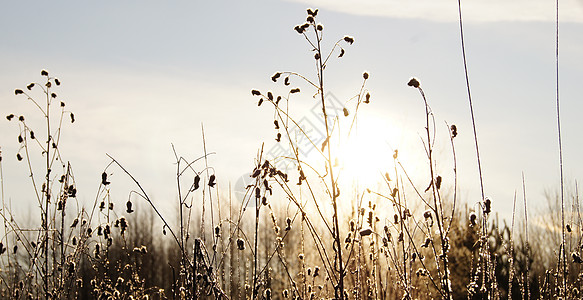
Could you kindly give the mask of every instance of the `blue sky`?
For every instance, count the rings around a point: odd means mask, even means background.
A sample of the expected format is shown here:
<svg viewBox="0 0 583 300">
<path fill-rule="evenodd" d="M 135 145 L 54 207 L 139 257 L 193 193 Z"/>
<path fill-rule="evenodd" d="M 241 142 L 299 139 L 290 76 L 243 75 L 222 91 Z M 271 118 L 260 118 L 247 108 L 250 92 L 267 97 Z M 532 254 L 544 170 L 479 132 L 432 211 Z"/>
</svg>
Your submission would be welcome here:
<svg viewBox="0 0 583 300">
<path fill-rule="evenodd" d="M 371 119 L 382 143 L 372 145 L 390 155 L 392 147 L 409 154 L 413 169 L 420 146 L 419 136 L 423 128 L 423 109 L 418 93 L 405 85 L 411 76 L 419 78 L 435 113 L 437 124 L 455 123 L 461 131 L 457 141 L 461 196 L 471 204 L 479 199 L 477 173 L 463 73 L 455 1 L 323 1 L 107 1 L 84 3 L 76 1 L 22 1 L 5 3 L 0 13 L 0 114 L 31 114 L 32 106 L 14 95 L 14 89 L 40 79 L 40 70 L 45 68 L 64 82 L 57 93 L 77 116 L 76 124 L 65 126 L 62 154 L 73 164 L 82 199 L 93 201 L 102 171 L 108 161 L 105 152 L 113 155 L 134 173 L 156 200 L 162 203 L 175 197 L 172 142 L 180 154 L 192 159 L 202 154 L 201 123 L 205 128 L 207 148 L 216 153 L 210 159 L 224 188 L 253 167 L 253 161 L 261 143 L 274 144 L 270 110 L 258 107 L 250 89 L 275 90 L 280 87 L 269 80 L 274 71 L 290 70 L 310 75 L 314 73 L 311 54 L 304 39 L 291 29 L 305 19 L 305 7 L 320 7 L 319 21 L 324 24 L 328 46 L 347 33 L 356 39 L 343 59 L 328 66 L 328 89 L 344 102 L 358 91 L 363 70 L 372 75 L 367 85 L 373 97 L 370 105 L 362 109 L 362 119 Z M 559 185 L 555 110 L 553 1 L 474 1 L 464 4 L 466 46 L 484 173 L 486 194 L 494 200 L 494 210 L 509 216 L 514 192 L 521 190 L 521 172 L 525 173 L 529 199 L 534 206 L 544 203 L 544 190 L 556 190 Z M 583 177 L 583 168 L 580 112 L 583 108 L 579 88 L 583 67 L 583 1 L 561 1 L 561 89 L 565 174 L 569 184 Z M 5 196 L 20 204 L 26 198 L 19 191 L 26 189 L 26 174 L 16 160 L 18 128 L 15 123 L 0 122 L 0 145 L 3 157 Z M 308 94 L 296 106 L 300 112 L 313 105 Z M 121 171 L 113 174 L 120 184 L 111 188 L 125 194 Z M 446 145 L 437 152 L 445 157 L 449 155 Z"/>
</svg>

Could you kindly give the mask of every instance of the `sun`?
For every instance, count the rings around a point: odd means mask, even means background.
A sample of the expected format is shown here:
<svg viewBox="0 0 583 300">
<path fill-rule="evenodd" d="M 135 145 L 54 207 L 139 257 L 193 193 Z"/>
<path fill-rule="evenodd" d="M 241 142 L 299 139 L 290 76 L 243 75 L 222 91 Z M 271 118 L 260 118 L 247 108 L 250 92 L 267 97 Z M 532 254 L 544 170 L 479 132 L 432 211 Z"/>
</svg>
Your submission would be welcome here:
<svg viewBox="0 0 583 300">
<path fill-rule="evenodd" d="M 383 176 L 386 172 L 393 173 L 394 167 L 393 153 L 401 137 L 401 131 L 398 127 L 385 120 L 378 118 L 368 118 L 359 120 L 353 127 L 348 136 L 338 142 L 336 151 L 337 155 L 337 162 L 339 170 L 339 179 L 343 185 L 356 185 L 361 188 L 374 188 L 383 182 Z"/>
</svg>

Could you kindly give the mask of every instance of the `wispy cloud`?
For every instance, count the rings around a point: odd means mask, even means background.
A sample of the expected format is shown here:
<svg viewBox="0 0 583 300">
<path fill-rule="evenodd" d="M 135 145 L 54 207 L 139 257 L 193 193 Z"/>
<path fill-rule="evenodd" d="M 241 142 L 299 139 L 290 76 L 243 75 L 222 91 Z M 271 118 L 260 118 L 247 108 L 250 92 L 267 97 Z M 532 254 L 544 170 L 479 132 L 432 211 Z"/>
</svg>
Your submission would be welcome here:
<svg viewBox="0 0 583 300">
<path fill-rule="evenodd" d="M 452 22 L 458 19 L 457 1 L 447 0 L 417 0 L 413 1 L 407 0 L 287 0 L 294 2 L 298 2 L 323 9 L 358 15 L 394 17 L 395 18 L 420 19 L 442 22 Z M 462 1 L 462 6 L 465 22 L 471 22 L 531 21 L 553 21 L 555 17 L 555 2 L 539 0 L 476 0 L 472 1 Z M 560 16 L 562 22 L 583 22 L 583 0 L 562 0 L 560 4 Z"/>
</svg>

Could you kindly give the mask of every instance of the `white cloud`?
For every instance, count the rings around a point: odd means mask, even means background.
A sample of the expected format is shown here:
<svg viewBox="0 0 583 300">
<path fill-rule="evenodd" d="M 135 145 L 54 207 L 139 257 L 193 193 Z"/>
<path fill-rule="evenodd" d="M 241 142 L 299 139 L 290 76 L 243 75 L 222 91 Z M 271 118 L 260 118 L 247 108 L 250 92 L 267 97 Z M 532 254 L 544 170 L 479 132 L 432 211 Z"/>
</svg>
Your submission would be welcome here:
<svg viewBox="0 0 583 300">
<path fill-rule="evenodd" d="M 357 15 L 378 16 L 401 18 L 420 19 L 443 22 L 453 22 L 458 20 L 458 12 L 457 1 L 453 0 L 337 0 L 288 0 L 290 1 L 303 3 L 307 5 L 319 8 Z M 463 18 L 467 22 L 528 21 L 555 21 L 555 1 L 531 0 L 475 0 L 473 1 L 462 1 Z M 560 4 L 560 19 L 564 22 L 583 22 L 583 0 L 562 0 Z"/>
</svg>

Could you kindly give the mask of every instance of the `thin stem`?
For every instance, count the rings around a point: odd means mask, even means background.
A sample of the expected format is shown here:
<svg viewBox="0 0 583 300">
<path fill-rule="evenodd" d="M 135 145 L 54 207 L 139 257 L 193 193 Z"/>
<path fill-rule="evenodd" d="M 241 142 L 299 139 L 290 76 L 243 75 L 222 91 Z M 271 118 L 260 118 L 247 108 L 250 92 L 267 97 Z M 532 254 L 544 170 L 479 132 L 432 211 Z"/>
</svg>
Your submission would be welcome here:
<svg viewBox="0 0 583 300">
<path fill-rule="evenodd" d="M 563 165 L 563 158 L 561 134 L 560 109 L 559 84 L 559 0 L 556 0 L 556 13 L 555 26 L 556 30 L 555 35 L 555 53 L 556 93 L 556 104 L 557 126 L 558 143 L 559 153 L 560 183 L 561 210 L 562 238 L 561 246 L 562 252 L 560 252 L 562 256 L 562 274 L 563 296 L 567 296 L 567 267 L 565 243 L 566 236 L 565 235 L 565 222 L 564 211 L 565 207 L 564 202 L 564 188 Z"/>
</svg>

